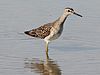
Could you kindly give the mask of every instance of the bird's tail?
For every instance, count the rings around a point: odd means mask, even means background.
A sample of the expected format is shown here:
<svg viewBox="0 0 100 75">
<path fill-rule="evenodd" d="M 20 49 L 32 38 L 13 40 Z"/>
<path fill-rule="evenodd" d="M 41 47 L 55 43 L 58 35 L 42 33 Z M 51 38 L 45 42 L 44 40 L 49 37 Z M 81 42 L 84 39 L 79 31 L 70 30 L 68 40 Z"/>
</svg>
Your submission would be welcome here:
<svg viewBox="0 0 100 75">
<path fill-rule="evenodd" d="M 25 31 L 24 33 L 28 35 L 29 35 L 29 32 L 31 31 Z"/>
<path fill-rule="evenodd" d="M 34 30 L 29 30 L 31 31 L 25 31 L 24 33 L 30 36 L 34 37 L 38 37 L 38 36 Z"/>
</svg>

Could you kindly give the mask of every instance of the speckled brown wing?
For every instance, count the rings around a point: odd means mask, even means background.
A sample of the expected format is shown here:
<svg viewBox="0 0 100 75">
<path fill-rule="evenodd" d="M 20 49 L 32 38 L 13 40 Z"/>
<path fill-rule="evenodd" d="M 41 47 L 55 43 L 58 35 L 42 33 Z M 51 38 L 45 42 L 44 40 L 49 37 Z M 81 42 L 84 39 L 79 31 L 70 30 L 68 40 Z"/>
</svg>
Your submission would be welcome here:
<svg viewBox="0 0 100 75">
<path fill-rule="evenodd" d="M 33 37 L 35 37 L 43 39 L 50 34 L 50 30 L 52 26 L 52 23 L 47 23 L 49 24 L 46 24 L 38 28 L 30 30 L 31 31 L 25 31 L 24 33 Z"/>
</svg>

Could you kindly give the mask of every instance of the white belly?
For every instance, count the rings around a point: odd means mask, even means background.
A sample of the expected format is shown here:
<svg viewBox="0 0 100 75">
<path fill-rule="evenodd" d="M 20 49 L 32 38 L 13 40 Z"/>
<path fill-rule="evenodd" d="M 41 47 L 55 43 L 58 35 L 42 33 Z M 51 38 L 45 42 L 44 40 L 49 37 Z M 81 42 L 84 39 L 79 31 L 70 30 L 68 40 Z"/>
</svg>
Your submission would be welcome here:
<svg viewBox="0 0 100 75">
<path fill-rule="evenodd" d="M 57 39 L 61 34 L 58 33 L 58 34 L 53 35 L 49 40 L 51 41 Z"/>
</svg>

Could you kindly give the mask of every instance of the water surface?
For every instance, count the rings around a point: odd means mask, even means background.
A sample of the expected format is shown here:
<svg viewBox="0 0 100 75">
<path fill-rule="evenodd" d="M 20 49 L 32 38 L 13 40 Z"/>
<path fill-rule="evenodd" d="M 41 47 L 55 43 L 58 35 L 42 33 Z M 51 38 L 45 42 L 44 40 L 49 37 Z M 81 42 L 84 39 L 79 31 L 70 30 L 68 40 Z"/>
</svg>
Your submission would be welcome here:
<svg viewBox="0 0 100 75">
<path fill-rule="evenodd" d="M 31 0 L 0 0 L 0 75 L 40 75 L 40 74 L 44 75 L 48 75 L 49 73 L 52 75 L 100 75 L 100 1 L 98 0 L 89 0 L 85 1 L 79 0 L 51 0 L 35 0 L 37 1 Z M 64 27 L 64 31 L 61 37 L 57 40 L 56 40 L 49 45 L 49 55 L 50 59 L 47 59 L 45 53 L 45 44 L 43 40 L 32 38 L 22 33 L 26 30 L 28 30 L 34 28 L 46 23 L 51 22 L 57 19 L 62 13 L 64 8 L 66 8 L 67 7 L 71 7 L 75 9 L 75 11 L 83 15 L 83 18 L 78 17 L 73 15 L 73 16 L 68 17 L 67 21 L 65 23 Z"/>
</svg>

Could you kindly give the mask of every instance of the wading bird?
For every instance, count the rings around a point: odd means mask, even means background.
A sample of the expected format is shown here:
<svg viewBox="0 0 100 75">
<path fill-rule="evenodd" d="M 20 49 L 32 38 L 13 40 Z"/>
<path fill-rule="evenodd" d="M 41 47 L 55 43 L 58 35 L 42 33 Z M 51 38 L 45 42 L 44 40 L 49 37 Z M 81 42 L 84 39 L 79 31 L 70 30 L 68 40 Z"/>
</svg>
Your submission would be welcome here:
<svg viewBox="0 0 100 75">
<path fill-rule="evenodd" d="M 30 31 L 25 31 L 24 33 L 33 37 L 39 38 L 43 39 L 46 43 L 46 54 L 48 54 L 48 46 L 49 42 L 56 39 L 61 35 L 63 30 L 63 26 L 65 21 L 68 16 L 74 14 L 81 17 L 83 16 L 77 13 L 71 8 L 67 7 L 66 9 L 65 7 L 63 14 L 56 20 L 50 23 L 45 24 L 35 29 L 29 30 Z"/>
</svg>

